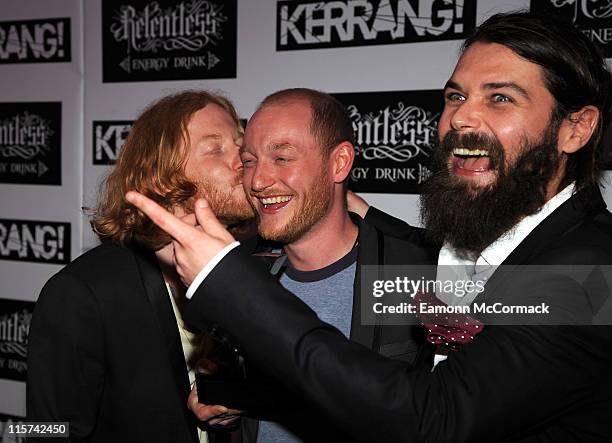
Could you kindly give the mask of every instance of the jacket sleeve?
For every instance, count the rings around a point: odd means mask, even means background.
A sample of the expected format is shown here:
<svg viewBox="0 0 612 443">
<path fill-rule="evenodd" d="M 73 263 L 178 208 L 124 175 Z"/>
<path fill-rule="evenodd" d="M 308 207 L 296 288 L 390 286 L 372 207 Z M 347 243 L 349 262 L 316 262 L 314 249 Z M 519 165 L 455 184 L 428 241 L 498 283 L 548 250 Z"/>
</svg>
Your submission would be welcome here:
<svg viewBox="0 0 612 443">
<path fill-rule="evenodd" d="M 187 309 L 188 321 L 200 324 L 206 316 L 232 333 L 251 357 L 281 382 L 294 387 L 337 425 L 359 441 L 445 441 L 449 442 L 517 439 L 535 427 L 560 414 L 585 397 L 609 367 L 610 336 L 592 327 L 538 326 L 487 327 L 472 343 L 450 357 L 431 373 L 431 367 L 409 368 L 401 362 L 386 359 L 358 344 L 350 342 L 331 326 L 321 322 L 313 312 L 239 251 L 232 251 L 213 271 L 195 294 Z"/>
<path fill-rule="evenodd" d="M 90 289 L 75 277 L 67 273 L 59 273 L 50 279 L 44 287 L 36 304 L 29 335 L 28 352 L 28 375 L 26 391 L 27 409 L 27 420 L 32 421 L 65 421 L 70 423 L 70 441 L 87 441 L 95 426 L 104 385 L 104 357 L 103 326 L 99 307 Z"/>
</svg>

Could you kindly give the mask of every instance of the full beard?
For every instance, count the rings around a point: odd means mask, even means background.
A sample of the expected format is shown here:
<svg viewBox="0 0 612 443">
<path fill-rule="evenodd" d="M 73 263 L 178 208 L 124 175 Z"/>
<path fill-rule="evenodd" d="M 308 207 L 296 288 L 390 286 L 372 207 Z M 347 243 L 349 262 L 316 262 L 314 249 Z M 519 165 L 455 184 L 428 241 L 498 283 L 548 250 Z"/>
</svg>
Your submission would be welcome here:
<svg viewBox="0 0 612 443">
<path fill-rule="evenodd" d="M 276 228 L 268 227 L 262 222 L 261 217 L 257 213 L 258 230 L 261 237 L 267 240 L 284 244 L 290 244 L 295 242 L 301 238 L 318 222 L 325 216 L 331 203 L 332 193 L 327 178 L 323 172 L 314 180 L 312 188 L 308 192 L 302 196 L 294 197 L 295 202 L 298 206 L 289 220 L 281 226 Z M 277 218 L 280 214 L 275 215 Z"/>
<path fill-rule="evenodd" d="M 238 180 L 223 188 L 209 180 L 202 180 L 197 183 L 198 191 L 198 197 L 206 198 L 214 214 L 226 225 L 232 225 L 241 223 L 254 218 L 255 216 L 254 212 L 246 197 Z"/>
<path fill-rule="evenodd" d="M 447 134 L 432 158 L 433 175 L 428 181 L 421 196 L 421 218 L 432 240 L 439 245 L 446 241 L 456 249 L 465 253 L 479 254 L 488 246 L 508 231 L 524 217 L 538 212 L 546 200 L 548 185 L 559 167 L 561 157 L 557 150 L 558 126 L 552 123 L 539 142 L 532 142 L 526 139 L 521 143 L 520 154 L 512 166 L 506 162 L 502 146 L 497 139 L 480 134 L 471 133 L 460 137 L 454 130 Z M 485 149 L 489 151 L 490 167 L 497 172 L 497 178 L 491 185 L 479 186 L 466 179 L 457 176 L 450 170 L 449 163 L 454 148 L 467 147 L 471 149 Z"/>
</svg>

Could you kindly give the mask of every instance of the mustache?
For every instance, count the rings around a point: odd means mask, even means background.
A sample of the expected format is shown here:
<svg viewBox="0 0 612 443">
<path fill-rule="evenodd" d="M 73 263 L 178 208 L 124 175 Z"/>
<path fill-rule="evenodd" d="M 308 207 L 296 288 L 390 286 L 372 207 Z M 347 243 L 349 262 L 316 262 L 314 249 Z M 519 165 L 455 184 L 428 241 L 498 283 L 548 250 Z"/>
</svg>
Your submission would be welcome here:
<svg viewBox="0 0 612 443">
<path fill-rule="evenodd" d="M 477 132 L 471 132 L 460 134 L 454 130 L 450 130 L 444 137 L 440 143 L 440 151 L 446 161 L 455 149 L 461 148 L 487 150 L 491 168 L 496 169 L 504 165 L 505 155 L 501 142 L 494 136 Z"/>
</svg>

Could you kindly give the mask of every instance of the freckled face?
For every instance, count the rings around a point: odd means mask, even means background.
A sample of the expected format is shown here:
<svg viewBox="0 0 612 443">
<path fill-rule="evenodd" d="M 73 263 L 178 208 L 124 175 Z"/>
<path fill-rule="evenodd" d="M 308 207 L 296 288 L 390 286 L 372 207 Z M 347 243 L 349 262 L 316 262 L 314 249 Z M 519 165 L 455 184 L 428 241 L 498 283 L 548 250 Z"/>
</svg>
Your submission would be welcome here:
<svg viewBox="0 0 612 443">
<path fill-rule="evenodd" d="M 239 152 L 242 141 L 242 131 L 236 124 L 228 112 L 218 105 L 211 103 L 194 113 L 188 124 L 187 129 L 190 144 L 187 148 L 187 158 L 185 166 L 185 175 L 198 184 L 198 194 L 208 199 L 214 213 L 220 218 L 227 222 L 239 222 L 253 217 L 253 212 L 245 195 L 242 185 L 242 164 L 239 156 Z"/>
<path fill-rule="evenodd" d="M 244 167 L 244 184 L 245 190 L 258 217 L 258 231 L 264 238 L 288 244 L 299 239 L 327 214 L 330 204 L 334 183 L 330 173 L 329 160 L 322 155 L 320 146 L 315 137 L 311 134 L 309 126 L 311 111 L 309 104 L 303 100 L 291 103 L 265 106 L 254 114 L 248 124 L 241 156 Z"/>
</svg>

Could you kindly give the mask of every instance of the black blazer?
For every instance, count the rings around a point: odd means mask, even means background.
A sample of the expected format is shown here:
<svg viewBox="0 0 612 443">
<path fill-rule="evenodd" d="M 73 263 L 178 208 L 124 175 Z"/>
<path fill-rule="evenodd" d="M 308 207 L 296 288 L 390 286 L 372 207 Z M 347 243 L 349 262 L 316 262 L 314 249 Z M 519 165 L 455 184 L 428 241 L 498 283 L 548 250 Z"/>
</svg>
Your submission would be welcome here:
<svg viewBox="0 0 612 443">
<path fill-rule="evenodd" d="M 82 255 L 49 280 L 43 289 L 36 305 L 29 334 L 27 396 L 27 421 L 70 421 L 70 441 L 113 442 L 173 442 L 194 443 L 197 439 L 195 416 L 186 408 L 189 386 L 186 366 L 176 321 L 166 287 L 154 253 L 105 244 Z"/>
<path fill-rule="evenodd" d="M 583 326 L 490 326 L 459 351 L 453 353 L 432 372 L 429 364 L 411 368 L 404 363 L 388 359 L 347 340 L 333 328 L 317 319 L 311 310 L 277 284 L 246 255 L 234 249 L 211 273 L 195 294 L 186 311 L 186 318 L 192 323 L 201 323 L 206 316 L 229 330 L 271 375 L 294 387 L 317 406 L 332 422 L 346 431 L 357 441 L 607 441 L 612 440 L 612 424 L 609 419 L 612 412 L 612 333 L 609 327 Z M 598 189 L 590 188 L 579 192 L 561 206 L 535 229 L 507 259 L 508 264 L 612 264 L 612 215 L 607 211 Z M 592 298 L 589 285 L 572 284 L 560 298 L 559 303 L 570 302 L 569 311 L 578 305 L 582 311 Z M 558 286 L 539 285 L 537 292 L 554 304 Z M 485 290 L 484 296 L 494 299 L 503 283 Z M 241 269 L 241 279 L 232 278 L 231 269 Z M 501 279 L 494 274 L 489 284 Z M 264 319 L 275 318 L 274 326 Z M 257 352 L 266 348 L 275 352 Z M 513 279 L 503 275 L 506 282 Z M 593 317 L 596 306 L 591 306 Z"/>
<path fill-rule="evenodd" d="M 389 233 L 384 233 L 371 224 L 365 223 L 356 214 L 352 214 L 352 219 L 359 229 L 357 265 L 353 288 L 353 301 L 350 334 L 350 340 L 376 352 L 383 356 L 415 365 L 418 359 L 428 358 L 423 348 L 425 340 L 422 328 L 396 326 L 377 324 L 365 324 L 361 321 L 362 297 L 362 282 L 368 287 L 369 273 L 363 275 L 363 266 L 368 266 L 372 269 L 378 266 L 420 263 L 433 260 L 432 251 L 421 243 L 421 233 L 419 229 L 410 227 L 403 230 L 401 239 Z M 346 441 L 348 436 L 327 420 L 326 416 L 318 414 L 307 398 L 300 394 L 279 386 L 278 401 L 280 405 L 299 404 L 300 408 L 286 408 L 283 415 L 275 420 L 286 426 L 304 441 L 329 442 Z M 256 442 L 258 431 L 258 420 L 242 419 L 242 442 Z M 246 248 L 253 249 L 250 244 L 245 244 Z M 252 359 L 247 355 L 247 362 Z M 267 264 L 273 264 L 274 259 Z"/>
</svg>

